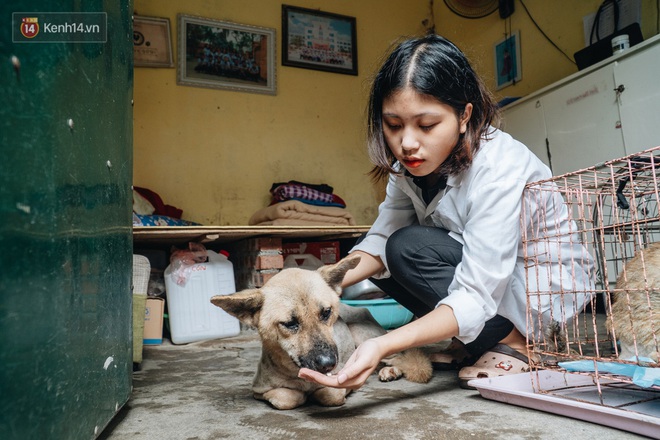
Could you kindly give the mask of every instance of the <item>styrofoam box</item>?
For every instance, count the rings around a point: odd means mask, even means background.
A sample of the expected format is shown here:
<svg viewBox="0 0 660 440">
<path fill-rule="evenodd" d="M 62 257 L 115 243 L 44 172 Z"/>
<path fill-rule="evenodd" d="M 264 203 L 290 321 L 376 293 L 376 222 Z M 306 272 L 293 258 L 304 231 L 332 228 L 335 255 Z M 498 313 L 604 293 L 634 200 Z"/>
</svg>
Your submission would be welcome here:
<svg viewBox="0 0 660 440">
<path fill-rule="evenodd" d="M 208 262 L 195 264 L 188 268 L 186 284 L 180 285 L 175 282 L 171 264 L 164 272 L 168 305 L 171 339 L 174 344 L 181 344 L 210 339 L 234 336 L 240 334 L 240 325 L 238 320 L 210 302 L 210 298 L 216 295 L 230 294 L 235 292 L 235 283 L 232 263 L 224 255 L 208 250 Z"/>
</svg>

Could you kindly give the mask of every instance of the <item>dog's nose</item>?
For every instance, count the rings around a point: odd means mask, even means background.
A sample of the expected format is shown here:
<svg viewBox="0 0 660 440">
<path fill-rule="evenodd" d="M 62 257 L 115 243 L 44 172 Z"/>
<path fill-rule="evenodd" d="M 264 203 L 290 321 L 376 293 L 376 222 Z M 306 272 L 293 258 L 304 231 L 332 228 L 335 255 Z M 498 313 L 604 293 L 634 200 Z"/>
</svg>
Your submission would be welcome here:
<svg viewBox="0 0 660 440">
<path fill-rule="evenodd" d="M 315 360 L 316 367 L 315 370 L 325 374 L 331 371 L 336 366 L 337 360 L 336 355 L 329 353 L 324 354 L 320 354 Z"/>
<path fill-rule="evenodd" d="M 324 374 L 333 370 L 336 366 L 338 362 L 338 357 L 337 348 L 325 342 L 315 344 L 315 348 L 306 354 L 308 355 L 300 357 L 300 363 L 302 367 L 308 368 Z"/>
</svg>

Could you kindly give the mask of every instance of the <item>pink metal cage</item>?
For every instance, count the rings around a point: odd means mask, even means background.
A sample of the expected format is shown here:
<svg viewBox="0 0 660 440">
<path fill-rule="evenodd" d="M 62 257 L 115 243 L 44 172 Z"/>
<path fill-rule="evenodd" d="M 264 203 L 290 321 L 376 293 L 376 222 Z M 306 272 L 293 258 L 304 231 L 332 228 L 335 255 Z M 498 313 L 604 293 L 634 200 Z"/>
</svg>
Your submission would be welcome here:
<svg viewBox="0 0 660 440">
<path fill-rule="evenodd" d="M 660 338 L 660 256 L 657 265 L 651 254 L 655 243 L 660 243 L 660 223 L 659 204 L 660 146 L 639 153 L 543 181 L 528 184 L 522 201 L 523 251 L 527 273 L 528 311 L 528 350 L 531 360 L 531 376 L 535 392 L 635 413 L 651 418 L 651 424 L 660 422 L 660 386 L 641 381 L 635 375 L 642 371 L 657 373 Z M 589 271 L 590 283 L 575 288 L 570 281 L 575 276 L 575 268 L 588 265 L 590 261 L 577 261 L 574 254 L 548 256 L 547 249 L 561 249 L 572 245 L 575 240 L 579 241 L 593 258 L 593 270 Z M 572 216 L 570 227 L 561 231 L 553 224 L 555 205 L 542 202 L 548 200 L 561 200 Z M 562 289 L 539 288 L 553 277 L 569 280 L 561 283 Z M 548 302 L 556 305 L 543 314 L 537 311 Z M 559 374 L 562 380 L 548 380 L 548 371 Z M 553 262 L 561 261 L 559 272 L 550 268 Z M 635 271 L 627 264 L 637 255 Z M 630 341 L 623 350 L 623 340 Z"/>
</svg>

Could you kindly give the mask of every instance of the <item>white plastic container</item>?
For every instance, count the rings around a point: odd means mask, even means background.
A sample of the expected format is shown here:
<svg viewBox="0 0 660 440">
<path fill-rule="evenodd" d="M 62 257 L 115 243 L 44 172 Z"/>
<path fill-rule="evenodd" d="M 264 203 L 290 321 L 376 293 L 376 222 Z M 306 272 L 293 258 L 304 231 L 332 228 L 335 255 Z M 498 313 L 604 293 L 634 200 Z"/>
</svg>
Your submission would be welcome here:
<svg viewBox="0 0 660 440">
<path fill-rule="evenodd" d="M 630 47 L 629 39 L 628 35 L 625 34 L 614 37 L 611 41 L 612 48 L 613 54 L 617 54 L 624 51 Z"/>
<path fill-rule="evenodd" d="M 236 292 L 233 265 L 224 255 L 208 250 L 208 262 L 191 265 L 186 283 L 182 286 L 176 283 L 172 274 L 172 265 L 167 267 L 164 274 L 165 280 L 171 339 L 174 344 L 181 344 L 203 340 L 234 336 L 240 334 L 240 325 L 238 320 L 210 302 L 210 298 L 216 295 L 230 294 Z"/>
</svg>

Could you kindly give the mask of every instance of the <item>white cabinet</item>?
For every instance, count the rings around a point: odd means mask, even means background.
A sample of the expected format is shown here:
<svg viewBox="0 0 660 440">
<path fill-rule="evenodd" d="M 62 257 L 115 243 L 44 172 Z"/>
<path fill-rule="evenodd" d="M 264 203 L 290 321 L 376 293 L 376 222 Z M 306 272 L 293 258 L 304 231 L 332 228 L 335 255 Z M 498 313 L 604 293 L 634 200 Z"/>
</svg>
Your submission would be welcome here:
<svg viewBox="0 0 660 440">
<path fill-rule="evenodd" d="M 503 129 L 524 143 L 543 161 L 551 167 L 554 175 L 578 170 L 608 160 L 660 145 L 660 35 L 639 45 L 513 103 L 503 109 Z"/>
<path fill-rule="evenodd" d="M 543 161 L 546 165 L 551 166 L 547 145 L 547 133 L 541 100 L 539 99 L 533 99 L 522 102 L 518 105 L 507 108 L 504 117 L 504 129 L 518 140 L 523 143 Z"/>
<path fill-rule="evenodd" d="M 620 127 L 618 106 L 616 100 L 614 77 L 611 65 L 576 79 L 540 98 L 543 107 L 547 130 L 547 136 L 554 174 L 561 174 L 590 166 L 596 163 L 615 158 L 624 156 L 625 152 L 622 131 Z"/>
<path fill-rule="evenodd" d="M 627 155 L 660 145 L 660 41 L 652 47 L 614 63 L 614 73 L 617 86 L 623 86 L 624 89 L 619 98 L 619 109 L 621 116 L 622 129 Z"/>
</svg>

